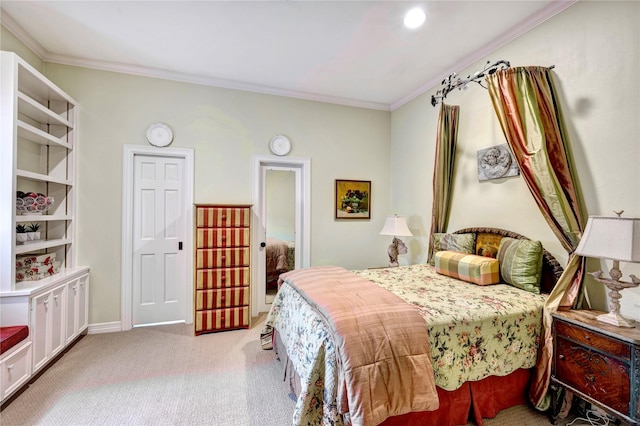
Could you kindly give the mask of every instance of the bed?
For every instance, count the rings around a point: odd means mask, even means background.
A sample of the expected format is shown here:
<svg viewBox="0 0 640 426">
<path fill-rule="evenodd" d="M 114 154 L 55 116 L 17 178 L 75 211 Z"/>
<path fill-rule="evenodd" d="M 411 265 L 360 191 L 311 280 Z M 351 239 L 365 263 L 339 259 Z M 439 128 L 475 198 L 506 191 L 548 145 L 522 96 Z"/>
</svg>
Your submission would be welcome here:
<svg viewBox="0 0 640 426">
<path fill-rule="evenodd" d="M 294 269 L 295 261 L 295 247 L 293 241 L 286 241 L 275 238 L 267 238 L 266 245 L 266 289 L 276 289 L 279 275 L 283 273 Z"/>
<path fill-rule="evenodd" d="M 465 425 L 470 418 L 482 426 L 482 418 L 492 418 L 502 409 L 526 403 L 532 368 L 535 364 L 541 332 L 542 309 L 547 296 L 562 273 L 562 268 L 554 258 L 536 242 L 513 232 L 492 228 L 468 228 L 449 234 L 436 234 L 436 265 L 416 265 L 358 271 L 343 271 L 321 268 L 315 272 L 328 277 L 338 273 L 332 283 L 301 284 L 301 274 L 315 271 L 313 267 L 281 275 L 280 287 L 264 325 L 261 336 L 263 349 L 275 349 L 282 364 L 282 373 L 296 401 L 293 424 L 339 425 L 343 424 L 422 425 Z M 398 373 L 380 372 L 378 365 L 389 365 L 377 354 L 362 363 L 375 364 L 360 390 L 358 380 L 349 382 L 345 372 L 352 364 L 343 360 L 344 339 L 336 335 L 336 320 L 327 313 L 322 300 L 328 294 L 334 292 L 347 301 L 346 294 L 361 295 L 370 291 L 338 291 L 350 280 L 382 289 L 419 314 L 426 326 L 427 353 L 431 361 L 433 381 L 408 390 L 404 382 L 394 391 L 387 381 Z M 537 262 L 539 293 L 503 283 L 481 285 L 443 275 L 441 257 L 447 255 L 472 255 L 474 262 L 478 253 L 482 253 L 491 264 L 513 262 L 500 251 L 502 242 L 507 249 L 537 243 L 540 254 L 533 263 Z M 386 398 L 393 397 L 394 402 L 369 402 L 372 407 L 385 406 L 383 414 L 362 415 L 360 403 L 349 398 L 376 393 L 368 380 L 383 377 Z M 417 383 L 417 377 L 425 376 L 424 371 L 417 371 L 400 381 Z M 385 318 L 381 327 L 385 340 L 391 324 Z M 420 395 L 427 396 L 431 401 L 405 402 L 413 398 L 419 400 Z M 506 271 L 511 280 L 512 271 Z"/>
</svg>

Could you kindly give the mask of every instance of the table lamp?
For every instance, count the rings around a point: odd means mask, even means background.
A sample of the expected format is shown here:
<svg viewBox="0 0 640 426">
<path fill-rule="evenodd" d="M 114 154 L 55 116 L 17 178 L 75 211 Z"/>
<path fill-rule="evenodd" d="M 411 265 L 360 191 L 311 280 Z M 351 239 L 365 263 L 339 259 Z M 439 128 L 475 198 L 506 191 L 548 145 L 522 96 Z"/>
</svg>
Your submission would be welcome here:
<svg viewBox="0 0 640 426">
<path fill-rule="evenodd" d="M 407 246 L 396 236 L 413 236 L 407 225 L 405 218 L 397 215 L 386 218 L 384 227 L 380 232 L 381 235 L 390 235 L 394 236 L 391 244 L 388 248 L 387 251 L 389 258 L 389 267 L 397 267 L 399 264 L 397 260 L 398 254 L 407 254 Z"/>
<path fill-rule="evenodd" d="M 630 274 L 631 282 L 620 281 L 622 274 L 619 268 L 619 262 L 640 262 L 640 218 L 604 217 L 591 216 L 588 220 L 586 227 L 575 253 L 582 256 L 603 259 L 613 260 L 613 266 L 609 272 L 610 278 L 603 277 L 601 271 L 591 273 L 598 282 L 602 283 L 609 289 L 610 305 L 610 312 L 596 317 L 599 321 L 621 327 L 634 327 L 634 322 L 624 318 L 619 314 L 621 297 L 620 293 L 622 289 L 635 287 L 640 284 L 640 279 Z"/>
</svg>

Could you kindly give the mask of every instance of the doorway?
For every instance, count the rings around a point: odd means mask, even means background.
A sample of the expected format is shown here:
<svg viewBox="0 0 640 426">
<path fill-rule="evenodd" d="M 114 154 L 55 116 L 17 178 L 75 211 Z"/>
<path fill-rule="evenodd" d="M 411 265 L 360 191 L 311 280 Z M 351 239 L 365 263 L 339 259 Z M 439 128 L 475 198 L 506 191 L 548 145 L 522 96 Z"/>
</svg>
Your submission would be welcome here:
<svg viewBox="0 0 640 426">
<path fill-rule="evenodd" d="M 192 273 L 193 263 L 193 239 L 191 231 L 193 223 L 193 150 L 183 149 L 162 149 L 125 145 L 123 153 L 123 180 L 122 297 L 122 330 L 128 330 L 133 327 L 180 322 L 193 323 Z"/>
<path fill-rule="evenodd" d="M 302 268 L 310 266 L 310 159 L 304 158 L 267 156 L 254 156 L 253 192 L 255 224 L 252 245 L 258 248 L 253 254 L 254 275 L 252 297 L 252 316 L 256 316 L 261 312 L 268 312 L 273 296 L 267 284 L 267 267 L 266 245 L 268 237 L 279 237 L 291 245 L 295 268 Z M 275 219 L 270 221 L 269 215 L 280 214 L 288 217 L 294 222 L 288 225 Z M 281 188 L 271 188 L 269 184 L 282 184 Z M 280 190 L 293 191 L 293 194 L 282 194 Z M 273 203 L 283 204 L 278 206 Z"/>
</svg>

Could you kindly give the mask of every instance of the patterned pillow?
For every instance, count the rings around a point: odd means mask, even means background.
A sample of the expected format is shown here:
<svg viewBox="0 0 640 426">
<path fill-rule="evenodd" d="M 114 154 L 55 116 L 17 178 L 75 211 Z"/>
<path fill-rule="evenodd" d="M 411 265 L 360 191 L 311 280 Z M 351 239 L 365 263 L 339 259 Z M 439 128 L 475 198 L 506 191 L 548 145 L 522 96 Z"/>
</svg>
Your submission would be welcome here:
<svg viewBox="0 0 640 426">
<path fill-rule="evenodd" d="M 497 258 L 500 264 L 500 272 L 503 280 L 507 283 L 522 289 L 536 294 L 540 294 L 540 284 L 542 265 L 542 259 L 543 251 L 542 244 L 538 241 L 523 240 L 506 237 L 501 240 Z"/>
<path fill-rule="evenodd" d="M 503 236 L 495 234 L 487 233 L 477 233 L 476 239 L 475 254 L 481 256 L 496 258 L 501 240 Z"/>
<path fill-rule="evenodd" d="M 439 251 L 454 251 L 463 253 L 474 254 L 475 252 L 475 243 L 476 233 L 457 234 L 439 233 L 434 233 L 433 237 L 434 255 L 431 260 L 430 264 L 434 266 L 435 253 Z"/>
<path fill-rule="evenodd" d="M 499 283 L 500 279 L 499 264 L 498 260 L 486 257 L 450 251 L 440 251 L 435 254 L 435 269 L 438 273 L 479 285 L 486 285 Z"/>
</svg>

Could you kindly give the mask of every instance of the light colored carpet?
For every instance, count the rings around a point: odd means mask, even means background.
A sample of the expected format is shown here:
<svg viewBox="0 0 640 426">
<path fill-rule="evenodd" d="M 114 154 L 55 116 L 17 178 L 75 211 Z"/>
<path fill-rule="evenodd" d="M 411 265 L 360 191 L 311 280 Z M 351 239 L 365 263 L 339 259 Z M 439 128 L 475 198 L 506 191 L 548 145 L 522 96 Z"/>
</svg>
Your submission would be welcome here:
<svg viewBox="0 0 640 426">
<path fill-rule="evenodd" d="M 193 336 L 192 327 L 180 324 L 133 329 L 127 332 L 91 335 L 85 336 L 0 412 L 1 426 L 27 425 L 196 425 L 271 426 L 290 425 L 295 403 L 290 399 L 273 351 L 263 351 L 258 343 L 262 321 L 255 321 L 252 329 Z M 496 419 L 486 420 L 486 426 L 536 426 L 550 424 L 546 417 L 525 406 L 502 411 Z"/>
</svg>

